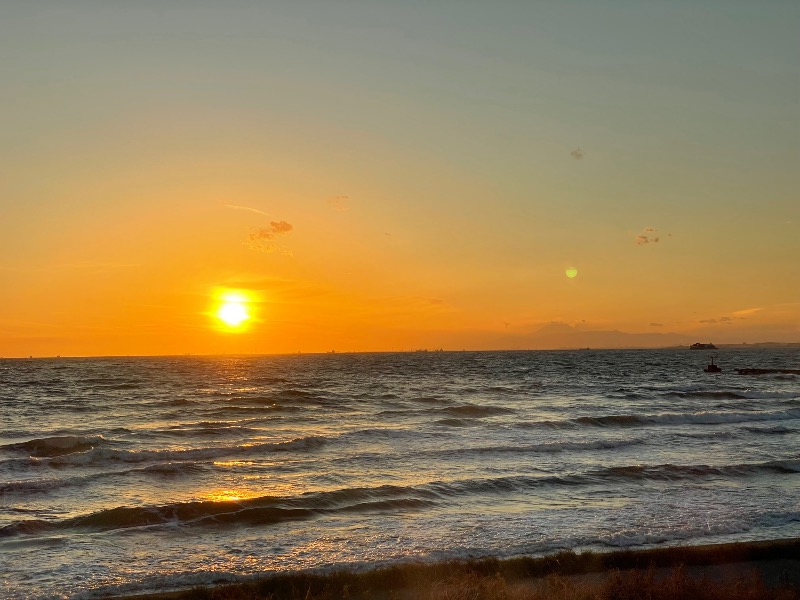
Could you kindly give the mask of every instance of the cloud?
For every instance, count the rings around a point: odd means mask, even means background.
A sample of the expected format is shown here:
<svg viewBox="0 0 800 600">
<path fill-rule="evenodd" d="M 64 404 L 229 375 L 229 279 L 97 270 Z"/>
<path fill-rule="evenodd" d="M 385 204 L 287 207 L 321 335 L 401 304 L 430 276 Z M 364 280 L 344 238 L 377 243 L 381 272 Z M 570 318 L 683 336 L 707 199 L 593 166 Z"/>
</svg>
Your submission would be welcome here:
<svg viewBox="0 0 800 600">
<path fill-rule="evenodd" d="M 262 252 L 270 253 L 277 250 L 286 255 L 291 256 L 292 252 L 273 243 L 277 236 L 281 236 L 293 230 L 293 225 L 285 221 L 271 221 L 267 227 L 258 228 L 252 231 L 248 238 L 248 244 L 251 249 Z"/>
<path fill-rule="evenodd" d="M 664 325 L 660 323 L 652 322 L 651 321 L 650 326 L 655 327 L 663 327 Z"/>
<path fill-rule="evenodd" d="M 736 318 L 744 319 L 757 313 L 763 310 L 762 308 L 750 308 L 748 309 L 744 309 L 733 312 L 733 316 Z"/>
<path fill-rule="evenodd" d="M 291 224 L 285 221 L 271 221 L 267 227 L 259 228 L 250 233 L 250 239 L 254 241 L 263 240 L 273 240 L 277 234 L 278 235 L 290 232 L 294 228 Z"/>
<path fill-rule="evenodd" d="M 236 210 L 247 211 L 266 216 L 272 216 L 267 213 L 258 209 L 253 208 L 249 207 L 231 204 L 225 204 L 224 207 Z"/>
<path fill-rule="evenodd" d="M 714 318 L 702 319 L 698 320 L 698 323 L 710 325 L 713 324 L 729 325 L 733 324 L 735 319 L 744 319 L 747 317 L 737 316 L 722 316 Z M 735 315 L 737 313 L 732 313 Z"/>
<path fill-rule="evenodd" d="M 350 200 L 349 196 L 344 195 L 340 195 L 334 197 L 327 200 L 328 205 L 333 209 L 339 212 L 344 212 L 349 210 L 349 200 Z"/>
<path fill-rule="evenodd" d="M 576 148 L 570 152 L 570 156 L 575 160 L 582 160 L 585 154 L 584 151 L 580 148 Z"/>
<path fill-rule="evenodd" d="M 655 244 L 661 242 L 661 236 L 656 234 L 658 233 L 656 228 L 650 227 L 645 227 L 642 232 L 636 235 L 634 239 L 635 243 L 639 245 Z M 671 237 L 671 234 L 667 234 L 667 237 Z"/>
</svg>

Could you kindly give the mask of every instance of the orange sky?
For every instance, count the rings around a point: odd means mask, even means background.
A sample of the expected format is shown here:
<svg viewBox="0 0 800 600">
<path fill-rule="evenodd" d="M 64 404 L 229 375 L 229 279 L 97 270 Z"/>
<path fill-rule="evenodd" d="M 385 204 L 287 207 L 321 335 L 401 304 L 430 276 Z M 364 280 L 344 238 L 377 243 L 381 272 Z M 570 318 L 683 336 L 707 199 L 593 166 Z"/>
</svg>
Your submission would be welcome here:
<svg viewBox="0 0 800 600">
<path fill-rule="evenodd" d="M 665 334 L 664 341 L 800 342 L 800 206 L 797 164 L 800 153 L 798 41 L 799 10 L 793 3 L 765 3 L 755 14 L 749 2 L 704 2 L 672 7 L 613 3 L 462 8 L 458 15 L 425 3 L 379 7 L 347 2 L 269 8 L 234 1 L 224 7 L 178 2 L 160 9 L 79 2 L 12 2 L 0 26 L 4 144 L 0 151 L 0 356 L 444 349 L 538 348 L 536 331 L 555 322 L 590 331 Z M 251 294 L 248 326 L 229 332 L 215 318 L 215 294 L 225 288 Z"/>
</svg>

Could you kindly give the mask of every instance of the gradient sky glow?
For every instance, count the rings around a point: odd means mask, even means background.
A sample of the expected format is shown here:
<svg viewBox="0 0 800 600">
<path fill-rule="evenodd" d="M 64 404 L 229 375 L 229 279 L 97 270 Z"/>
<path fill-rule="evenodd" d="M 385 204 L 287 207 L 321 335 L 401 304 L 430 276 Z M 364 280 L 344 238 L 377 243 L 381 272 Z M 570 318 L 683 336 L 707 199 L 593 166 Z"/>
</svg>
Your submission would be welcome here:
<svg viewBox="0 0 800 600">
<path fill-rule="evenodd" d="M 684 334 L 699 342 L 800 341 L 800 4 L 793 0 L 737 1 L 365 2 L 148 1 L 138 2 L 7 0 L 0 9 L 0 356 L 376 350 L 530 348 L 538 328 L 558 322 L 589 330 Z M 252 314 L 245 331 L 224 331 L 214 321 L 215 295 L 226 289 L 248 294 Z"/>
</svg>

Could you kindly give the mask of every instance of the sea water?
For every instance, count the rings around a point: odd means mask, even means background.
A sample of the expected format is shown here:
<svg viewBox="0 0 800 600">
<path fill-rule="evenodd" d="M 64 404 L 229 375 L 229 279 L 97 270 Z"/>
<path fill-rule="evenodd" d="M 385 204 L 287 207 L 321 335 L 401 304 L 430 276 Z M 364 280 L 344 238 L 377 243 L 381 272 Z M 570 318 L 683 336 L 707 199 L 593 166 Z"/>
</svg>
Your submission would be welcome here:
<svg viewBox="0 0 800 600">
<path fill-rule="evenodd" d="M 719 350 L 720 374 L 706 374 L 707 353 L 684 349 L 623 351 L 445 352 L 255 356 L 0 360 L 0 596 L 10 598 L 91 597 L 245 579 L 258 573 L 301 569 L 362 568 L 395 562 L 489 556 L 539 555 L 563 549 L 595 550 L 800 537 L 800 377 L 793 375 L 738 376 L 735 367 L 799 368 L 800 349 Z"/>
</svg>

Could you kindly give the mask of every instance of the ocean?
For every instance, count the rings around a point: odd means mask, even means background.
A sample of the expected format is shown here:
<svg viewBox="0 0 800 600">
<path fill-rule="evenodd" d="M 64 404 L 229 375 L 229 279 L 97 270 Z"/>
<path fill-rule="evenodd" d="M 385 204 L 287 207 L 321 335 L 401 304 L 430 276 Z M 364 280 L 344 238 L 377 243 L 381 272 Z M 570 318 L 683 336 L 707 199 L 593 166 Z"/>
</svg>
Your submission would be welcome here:
<svg viewBox="0 0 800 600">
<path fill-rule="evenodd" d="M 362 568 L 396 562 L 491 556 L 540 555 L 567 548 L 577 551 L 701 544 L 800 537 L 800 375 L 738 376 L 734 367 L 799 368 L 800 352 L 796 347 L 717 350 L 721 374 L 704 374 L 709 352 L 680 349 L 611 351 L 439 352 L 260 356 L 0 359 L 0 598 L 88 598 L 246 579 L 258 573 L 304 569 Z"/>
</svg>

